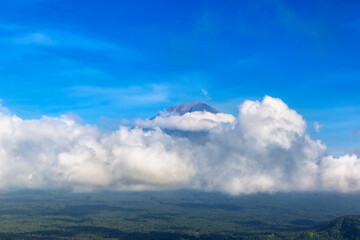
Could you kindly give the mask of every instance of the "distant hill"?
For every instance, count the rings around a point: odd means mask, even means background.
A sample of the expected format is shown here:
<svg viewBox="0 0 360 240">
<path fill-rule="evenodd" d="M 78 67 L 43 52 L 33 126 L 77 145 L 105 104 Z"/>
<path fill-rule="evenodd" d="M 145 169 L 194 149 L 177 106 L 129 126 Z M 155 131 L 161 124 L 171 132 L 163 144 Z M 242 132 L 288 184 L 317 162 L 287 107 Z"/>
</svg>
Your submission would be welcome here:
<svg viewBox="0 0 360 240">
<path fill-rule="evenodd" d="M 299 232 L 289 231 L 275 231 L 271 233 L 259 233 L 252 236 L 247 236 L 242 239 L 251 240 L 255 239 L 258 240 L 321 240 L 360 240 L 360 215 L 345 215 L 347 216 L 340 217 L 314 228 Z"/>
<path fill-rule="evenodd" d="M 166 112 L 170 112 L 168 113 L 174 112 L 180 114 L 178 115 L 183 115 L 190 112 L 203 111 L 212 113 L 216 114 L 217 113 L 222 113 L 219 110 L 207 104 L 200 102 L 194 102 L 192 103 L 187 103 L 179 105 L 175 105 L 167 109 Z M 159 114 L 155 116 L 151 118 L 150 119 L 152 120 L 158 116 L 159 116 Z"/>
<path fill-rule="evenodd" d="M 349 215 L 341 217 L 340 217 L 323 225 L 318 228 L 316 232 L 319 237 L 323 237 L 320 239 L 324 239 L 355 240 L 360 240 L 360 215 Z"/>
<path fill-rule="evenodd" d="M 260 236 L 256 239 L 263 239 L 286 240 L 332 240 L 360 240 L 360 215 L 347 215 L 342 217 L 337 218 L 311 230 L 309 230 L 297 233 L 285 232 L 281 233 L 279 232 L 274 234 L 268 235 Z"/>
</svg>

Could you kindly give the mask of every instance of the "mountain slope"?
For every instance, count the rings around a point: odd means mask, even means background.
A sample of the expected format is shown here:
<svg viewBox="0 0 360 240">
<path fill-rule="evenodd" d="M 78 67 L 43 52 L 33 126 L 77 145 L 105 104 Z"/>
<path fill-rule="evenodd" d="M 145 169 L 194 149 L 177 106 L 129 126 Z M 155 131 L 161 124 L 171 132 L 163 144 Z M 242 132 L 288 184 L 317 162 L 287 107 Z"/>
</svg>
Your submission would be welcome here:
<svg viewBox="0 0 360 240">
<path fill-rule="evenodd" d="M 222 113 L 219 110 L 207 104 L 200 102 L 194 102 L 192 103 L 187 103 L 179 105 L 175 105 L 165 110 L 165 112 L 172 113 L 177 113 L 182 116 L 183 114 L 199 111 L 203 111 L 212 113 L 216 114 L 217 113 Z M 161 114 L 159 114 L 149 119 L 152 120 L 156 118 L 156 117 L 160 115 Z"/>
<path fill-rule="evenodd" d="M 349 215 L 341 217 L 329 222 L 318 228 L 317 233 L 319 235 L 325 238 L 332 239 L 343 239 L 360 240 L 360 215 Z"/>
<path fill-rule="evenodd" d="M 186 114 L 184 113 L 199 111 L 204 111 L 212 113 L 221 113 L 220 111 L 209 105 L 201 102 L 194 102 L 192 103 L 187 103 L 179 105 L 176 105 L 171 107 L 166 110 L 168 112 L 175 112 L 180 114 L 181 115 Z"/>
</svg>

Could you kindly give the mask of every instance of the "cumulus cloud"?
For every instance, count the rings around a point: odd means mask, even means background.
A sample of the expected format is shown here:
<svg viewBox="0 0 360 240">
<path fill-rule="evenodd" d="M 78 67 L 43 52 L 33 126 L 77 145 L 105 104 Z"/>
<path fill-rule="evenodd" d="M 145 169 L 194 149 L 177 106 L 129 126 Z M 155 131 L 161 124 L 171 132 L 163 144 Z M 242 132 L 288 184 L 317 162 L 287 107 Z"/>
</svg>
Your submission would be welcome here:
<svg viewBox="0 0 360 240">
<path fill-rule="evenodd" d="M 202 186 L 209 190 L 220 190 L 234 194 L 244 193 L 302 190 L 316 190 L 318 163 L 325 150 L 325 146 L 319 141 L 312 140 L 305 132 L 305 123 L 301 116 L 291 109 L 279 99 L 265 97 L 263 101 L 245 101 L 239 109 L 238 121 L 234 126 L 222 125 L 210 131 L 210 139 L 202 149 L 196 152 L 201 155 L 196 157 L 200 163 Z"/>
<path fill-rule="evenodd" d="M 216 113 L 204 112 L 198 111 L 185 113 L 184 115 L 180 115 L 176 113 L 172 112 L 165 112 L 160 113 L 156 118 L 143 120 L 137 120 L 135 125 L 145 128 L 154 128 L 159 127 L 162 129 L 174 130 L 189 131 L 208 131 L 220 124 L 224 124 L 228 123 L 230 124 L 235 122 L 235 118 L 232 114 Z"/>
<path fill-rule="evenodd" d="M 181 151 L 180 146 L 186 145 L 182 139 L 173 139 L 160 131 L 153 131 L 145 132 L 140 128 L 131 129 L 123 127 L 110 134 L 102 133 L 96 126 L 80 125 L 67 117 L 53 118 L 44 117 L 38 120 L 23 120 L 15 116 L 0 114 L 0 186 L 4 188 L 9 187 L 82 187 L 86 188 L 107 187 L 115 189 L 135 189 L 145 187 L 150 188 L 154 185 L 159 186 L 171 186 L 184 183 L 190 178 L 193 172 L 189 156 L 186 151 Z"/>
<path fill-rule="evenodd" d="M 262 101 L 245 101 L 239 108 L 239 113 L 236 119 L 232 115 L 197 112 L 181 115 L 161 115 L 153 120 L 138 121 L 138 126 L 132 128 L 120 126 L 118 130 L 111 132 L 103 131 L 96 126 L 80 124 L 68 116 L 61 116 L 57 118 L 42 117 L 41 119 L 25 120 L 4 111 L 0 112 L 0 188 L 71 188 L 75 190 L 94 190 L 99 189 L 122 190 L 169 189 L 185 188 L 224 192 L 232 194 L 284 191 L 303 191 L 316 190 L 350 192 L 360 191 L 360 158 L 354 154 L 337 157 L 326 155 L 326 146 L 318 140 L 312 139 L 306 132 L 306 122 L 302 117 L 279 99 L 266 96 Z M 204 140 L 195 144 L 192 138 L 164 132 L 166 128 L 190 131 L 206 131 L 207 134 L 199 135 Z"/>
<path fill-rule="evenodd" d="M 263 146 L 266 146 L 270 144 L 278 144 L 285 148 L 289 148 L 296 137 L 304 135 L 305 129 L 305 122 L 300 115 L 293 110 L 289 109 L 288 106 L 279 99 L 269 97 L 265 97 L 261 103 L 257 101 L 245 101 L 241 107 L 239 116 L 241 132 L 245 138 Z"/>
<path fill-rule="evenodd" d="M 327 156 L 323 158 L 320 169 L 321 179 L 323 184 L 326 189 L 335 190 L 344 192 L 359 191 L 360 189 L 360 158 L 354 154 L 352 155 L 345 155 L 338 158 L 331 156 Z"/>
</svg>

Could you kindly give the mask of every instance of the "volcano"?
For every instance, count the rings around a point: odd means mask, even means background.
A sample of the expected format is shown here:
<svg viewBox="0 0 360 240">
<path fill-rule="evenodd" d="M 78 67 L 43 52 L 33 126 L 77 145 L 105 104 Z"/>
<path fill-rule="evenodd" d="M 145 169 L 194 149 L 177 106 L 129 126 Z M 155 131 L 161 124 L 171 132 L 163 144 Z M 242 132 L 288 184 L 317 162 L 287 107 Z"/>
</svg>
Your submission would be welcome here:
<svg viewBox="0 0 360 240">
<path fill-rule="evenodd" d="M 171 107 L 166 110 L 168 112 L 175 112 L 181 115 L 184 115 L 185 113 L 199 111 L 204 111 L 216 114 L 217 113 L 221 113 L 220 111 L 213 107 L 207 104 L 200 102 L 195 102 L 191 103 L 187 103 L 179 105 L 176 105 Z"/>
<path fill-rule="evenodd" d="M 165 112 L 172 113 L 176 113 L 182 116 L 183 115 L 190 112 L 194 112 L 198 111 L 203 112 L 208 112 L 216 114 L 217 113 L 222 113 L 219 110 L 209 105 L 202 102 L 194 102 L 192 103 L 187 103 L 179 105 L 175 105 L 165 110 Z M 151 120 L 155 119 L 159 114 L 149 119 Z"/>
</svg>

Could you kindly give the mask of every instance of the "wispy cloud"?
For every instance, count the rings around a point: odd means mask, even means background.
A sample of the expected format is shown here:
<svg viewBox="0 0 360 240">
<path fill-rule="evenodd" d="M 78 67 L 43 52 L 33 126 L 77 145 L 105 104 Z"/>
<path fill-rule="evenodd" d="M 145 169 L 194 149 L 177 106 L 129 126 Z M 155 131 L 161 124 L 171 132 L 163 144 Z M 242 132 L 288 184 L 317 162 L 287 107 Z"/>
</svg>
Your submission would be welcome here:
<svg viewBox="0 0 360 240">
<path fill-rule="evenodd" d="M 314 128 L 315 132 L 319 133 L 321 128 L 324 126 L 318 122 L 314 122 Z"/>
<path fill-rule="evenodd" d="M 166 85 L 152 84 L 145 86 L 133 86 L 126 88 L 114 88 L 91 86 L 78 86 L 72 88 L 73 96 L 78 97 L 82 97 L 95 99 L 100 102 L 105 101 L 111 101 L 118 104 L 124 103 L 128 106 L 133 106 L 147 104 L 168 102 L 170 95 L 170 87 Z"/>
<path fill-rule="evenodd" d="M 35 83 L 44 82 L 51 82 L 52 87 L 57 87 L 63 89 L 96 81 L 102 82 L 112 80 L 122 74 L 127 75 L 117 66 L 121 65 L 125 68 L 132 64 L 143 60 L 143 55 L 136 51 L 118 42 L 111 41 L 100 36 L 90 35 L 80 31 L 38 27 L 34 26 L 26 26 L 7 24 L 2 24 L 0 27 L 1 38 L 0 39 L 0 73 L 3 81 L 10 78 L 12 82 L 18 81 L 20 86 L 22 82 L 29 84 L 31 80 Z"/>
<path fill-rule="evenodd" d="M 212 99 L 209 95 L 207 90 L 203 88 L 201 90 L 203 94 L 206 98 L 207 100 L 211 100 Z"/>
<path fill-rule="evenodd" d="M 56 45 L 56 42 L 48 36 L 42 33 L 32 33 L 28 35 L 27 36 L 15 38 L 13 39 L 15 44 L 21 44 L 19 45 L 25 44 L 23 45 L 30 44 L 46 45 L 47 46 L 52 45 Z"/>
<path fill-rule="evenodd" d="M 1 38 L 0 44 L 5 45 L 12 45 L 26 47 L 42 47 L 53 48 L 74 49 L 92 51 L 103 53 L 115 58 L 131 59 L 142 60 L 144 56 L 138 52 L 123 45 L 102 39 L 97 36 L 89 36 L 85 34 L 77 33 L 74 31 L 66 31 L 55 29 L 40 28 L 34 27 L 27 27 L 15 25 L 0 25 L 0 29 L 6 30 L 7 34 Z"/>
</svg>

